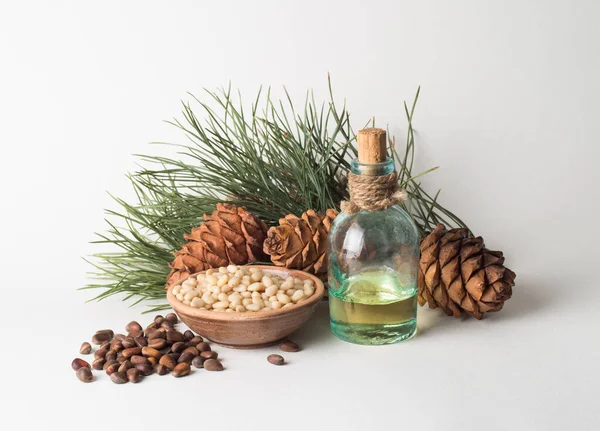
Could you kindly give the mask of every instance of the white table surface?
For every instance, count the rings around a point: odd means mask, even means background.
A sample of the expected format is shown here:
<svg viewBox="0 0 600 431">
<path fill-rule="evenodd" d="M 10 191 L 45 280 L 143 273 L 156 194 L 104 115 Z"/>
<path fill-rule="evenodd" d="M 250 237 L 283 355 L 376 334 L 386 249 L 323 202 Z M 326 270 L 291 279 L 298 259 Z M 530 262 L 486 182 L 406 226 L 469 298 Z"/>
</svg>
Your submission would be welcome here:
<svg viewBox="0 0 600 431">
<path fill-rule="evenodd" d="M 594 430 L 600 427 L 598 415 L 600 365 L 596 301 L 577 297 L 558 282 L 542 286 L 533 282 L 534 277 L 520 276 L 514 295 L 502 311 L 481 321 L 449 319 L 438 310 L 419 309 L 417 337 L 402 344 L 379 347 L 356 346 L 336 339 L 328 329 L 327 304 L 320 304 L 314 317 L 291 338 L 303 347 L 300 353 L 282 353 L 289 364 L 278 368 L 265 361 L 268 354 L 278 352 L 276 347 L 247 351 L 226 349 L 215 345 L 226 369 L 220 373 L 198 370 L 186 378 L 151 375 L 138 384 L 114 385 L 103 372 L 95 372 L 96 381 L 90 385 L 79 382 L 70 367 L 82 341 L 89 340 L 96 329 L 111 328 L 122 332 L 125 324 L 134 318 L 145 326 L 152 316 L 139 314 L 145 307 L 130 308 L 115 297 L 99 303 L 84 304 L 90 293 L 61 289 L 3 290 L 3 303 L 18 304 L 26 293 L 31 299 L 26 305 L 6 307 L 1 322 L 3 337 L 0 365 L 2 372 L 0 415 L 3 424 L 14 424 L 13 429 L 72 429 L 91 430 L 178 429 L 249 430 L 279 429 L 284 430 L 401 430 L 408 429 L 431 430 L 451 429 L 470 430 Z"/>
</svg>

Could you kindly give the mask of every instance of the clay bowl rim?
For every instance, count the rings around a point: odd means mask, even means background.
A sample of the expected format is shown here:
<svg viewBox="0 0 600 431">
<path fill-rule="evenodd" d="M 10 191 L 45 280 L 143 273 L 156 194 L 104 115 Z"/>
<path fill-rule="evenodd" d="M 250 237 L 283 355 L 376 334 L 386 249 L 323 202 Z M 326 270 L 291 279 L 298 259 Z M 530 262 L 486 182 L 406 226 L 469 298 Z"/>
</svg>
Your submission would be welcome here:
<svg viewBox="0 0 600 431">
<path fill-rule="evenodd" d="M 318 304 L 323 298 L 325 289 L 323 281 L 313 275 L 303 271 L 265 265 L 243 265 L 244 268 L 258 268 L 266 272 L 277 274 L 285 273 L 289 276 L 294 276 L 294 274 L 300 274 L 301 278 L 313 280 L 315 287 L 315 291 L 312 296 L 308 299 L 290 307 L 273 310 L 254 312 L 244 312 L 222 313 L 195 308 L 185 304 L 177 299 L 172 293 L 172 290 L 175 285 L 170 286 L 167 291 L 167 301 L 176 312 L 189 316 L 198 317 L 211 320 L 230 321 L 236 321 L 263 320 L 297 311 L 304 308 L 311 308 Z M 205 273 L 207 271 L 200 271 L 189 276 L 189 278 Z"/>
</svg>

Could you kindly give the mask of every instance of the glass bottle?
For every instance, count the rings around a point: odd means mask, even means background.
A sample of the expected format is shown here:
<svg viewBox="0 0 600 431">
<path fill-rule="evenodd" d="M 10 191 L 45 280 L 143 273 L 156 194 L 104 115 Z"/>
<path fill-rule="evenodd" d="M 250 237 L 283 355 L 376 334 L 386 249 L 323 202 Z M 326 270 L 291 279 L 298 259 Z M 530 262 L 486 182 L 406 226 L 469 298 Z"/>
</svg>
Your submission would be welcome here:
<svg viewBox="0 0 600 431">
<path fill-rule="evenodd" d="M 333 332 L 337 337 L 352 343 L 374 345 L 395 343 L 412 337 L 416 331 L 417 295 L 417 273 L 419 257 L 419 236 L 417 228 L 408 213 L 399 204 L 382 211 L 363 211 L 353 214 L 341 213 L 335 218 L 330 231 L 328 245 L 330 324 Z M 357 135 L 359 157 L 351 163 L 352 173 L 359 175 L 384 175 L 392 173 L 395 169 L 393 160 L 386 156 L 386 132 L 381 129 L 363 129 Z"/>
</svg>

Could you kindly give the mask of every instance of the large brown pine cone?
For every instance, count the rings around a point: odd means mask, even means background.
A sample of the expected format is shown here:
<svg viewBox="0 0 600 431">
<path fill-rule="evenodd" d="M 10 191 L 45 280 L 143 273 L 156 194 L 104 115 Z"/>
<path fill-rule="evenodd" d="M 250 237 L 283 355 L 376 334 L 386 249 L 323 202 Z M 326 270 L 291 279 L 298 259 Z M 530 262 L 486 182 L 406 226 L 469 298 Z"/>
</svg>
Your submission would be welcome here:
<svg viewBox="0 0 600 431">
<path fill-rule="evenodd" d="M 298 269 L 315 274 L 325 275 L 327 271 L 327 240 L 332 221 L 337 215 L 337 211 L 333 209 L 328 209 L 325 215 L 321 215 L 312 210 L 308 210 L 299 217 L 290 214 L 279 220 L 280 225 L 269 229 L 264 245 L 264 252 L 271 256 L 271 260 L 275 265 L 293 269 Z"/>
<path fill-rule="evenodd" d="M 512 294 L 512 288 L 516 274 L 504 266 L 503 252 L 486 250 L 482 237 L 472 237 L 467 228 L 447 230 L 441 223 L 420 243 L 421 254 L 418 278 L 418 300 L 420 305 L 428 303 L 430 308 L 440 307 L 448 315 L 459 317 L 465 313 L 479 319 L 483 317 L 485 312 L 499 311 Z"/>
<path fill-rule="evenodd" d="M 217 210 L 210 215 L 204 214 L 204 223 L 183 237 L 189 241 L 183 245 L 182 249 L 174 253 L 175 259 L 170 264 L 171 271 L 167 278 L 167 286 L 178 283 L 187 278 L 192 274 L 209 268 L 225 266 L 231 264 L 243 264 L 265 259 L 262 248 L 268 226 L 245 208 L 230 204 L 217 204 Z"/>
</svg>

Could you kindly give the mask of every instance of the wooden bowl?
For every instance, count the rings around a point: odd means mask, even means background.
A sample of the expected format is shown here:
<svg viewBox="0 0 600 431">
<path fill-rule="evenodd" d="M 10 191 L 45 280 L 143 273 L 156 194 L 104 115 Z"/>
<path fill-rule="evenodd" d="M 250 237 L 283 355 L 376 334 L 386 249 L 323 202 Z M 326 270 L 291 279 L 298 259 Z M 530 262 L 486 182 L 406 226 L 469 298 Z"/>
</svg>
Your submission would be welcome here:
<svg viewBox="0 0 600 431">
<path fill-rule="evenodd" d="M 243 312 L 221 313 L 192 307 L 184 304 L 172 294 L 172 285 L 167 292 L 167 299 L 169 303 L 185 324 L 198 334 L 214 342 L 226 347 L 241 349 L 248 349 L 265 347 L 276 343 L 296 330 L 310 318 L 316 306 L 324 295 L 324 284 L 319 278 L 301 271 L 284 269 L 272 266 L 248 265 L 244 268 L 260 268 L 264 273 L 277 275 L 284 278 L 291 276 L 304 280 L 309 278 L 314 282 L 315 292 L 311 297 L 290 307 L 273 310 L 254 312 Z"/>
</svg>

